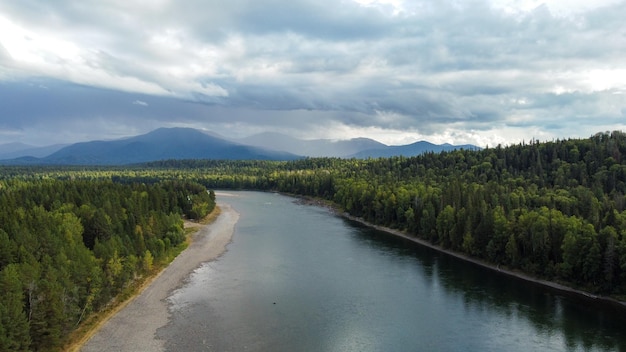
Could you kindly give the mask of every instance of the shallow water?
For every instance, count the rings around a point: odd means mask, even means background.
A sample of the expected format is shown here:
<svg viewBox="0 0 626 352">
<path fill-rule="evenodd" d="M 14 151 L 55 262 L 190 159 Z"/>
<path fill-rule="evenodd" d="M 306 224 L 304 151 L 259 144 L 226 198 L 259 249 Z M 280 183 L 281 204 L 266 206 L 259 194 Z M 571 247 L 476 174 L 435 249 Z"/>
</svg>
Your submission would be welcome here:
<svg viewBox="0 0 626 352">
<path fill-rule="evenodd" d="M 545 288 L 514 279 L 337 217 L 323 208 L 299 204 L 292 198 L 276 194 L 252 192 L 231 192 L 238 196 L 221 200 L 232 205 L 241 215 L 228 251 L 218 260 L 205 264 L 193 273 L 186 284 L 169 297 L 171 317 L 169 324 L 158 331 L 158 337 L 165 340 L 168 351 L 508 351 L 613 351 L 626 350 L 625 318 L 623 313 L 590 305 L 573 298 L 561 296 Z"/>
</svg>

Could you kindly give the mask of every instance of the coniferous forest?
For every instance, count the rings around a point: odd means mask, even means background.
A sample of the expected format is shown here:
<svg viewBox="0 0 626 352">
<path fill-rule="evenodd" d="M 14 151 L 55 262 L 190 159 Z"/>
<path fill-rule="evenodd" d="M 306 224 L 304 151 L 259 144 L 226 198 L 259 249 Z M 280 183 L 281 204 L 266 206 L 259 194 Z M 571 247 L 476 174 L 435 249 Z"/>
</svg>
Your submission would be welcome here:
<svg viewBox="0 0 626 352">
<path fill-rule="evenodd" d="M 371 223 L 396 229 L 439 246 L 506 268 L 599 294 L 626 299 L 626 132 L 598 133 L 590 138 L 524 143 L 511 146 L 424 154 L 420 156 L 367 159 L 310 158 L 287 162 L 267 161 L 169 160 L 122 168 L 34 167 L 6 167 L 1 169 L 0 192 L 0 284 L 4 293 L 0 298 L 0 350 L 53 350 L 62 344 L 62 335 L 79 324 L 85 315 L 102 308 L 127 284 L 184 240 L 181 217 L 200 218 L 214 207 L 214 194 L 205 189 L 243 189 L 277 191 L 327 200 L 343 211 Z"/>
<path fill-rule="evenodd" d="M 66 178 L 71 173 L 64 173 L 63 177 L 55 178 L 38 175 L 9 177 L 0 182 L 0 292 L 0 351 L 57 350 L 63 345 L 65 336 L 74 329 L 91 313 L 104 307 L 128 285 L 140 276 L 150 272 L 155 264 L 171 255 L 185 240 L 182 217 L 199 218 L 205 216 L 214 207 L 214 195 L 207 193 L 203 186 L 189 182 L 168 181 L 149 184 L 119 184 L 106 179 Z"/>
</svg>

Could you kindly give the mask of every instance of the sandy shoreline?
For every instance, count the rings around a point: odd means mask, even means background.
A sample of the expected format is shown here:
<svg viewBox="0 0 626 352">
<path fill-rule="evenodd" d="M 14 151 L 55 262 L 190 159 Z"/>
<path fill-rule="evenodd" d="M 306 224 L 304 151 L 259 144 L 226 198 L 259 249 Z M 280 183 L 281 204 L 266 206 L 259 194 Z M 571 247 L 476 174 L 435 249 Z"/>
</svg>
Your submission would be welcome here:
<svg viewBox="0 0 626 352">
<path fill-rule="evenodd" d="M 228 204 L 219 203 L 222 212 L 214 222 L 202 228 L 194 235 L 193 240 L 189 247 L 184 251 L 139 295 L 123 309 L 102 326 L 98 332 L 79 349 L 84 352 L 97 351 L 164 351 L 165 341 L 156 339 L 157 329 L 168 324 L 169 315 L 167 297 L 176 289 L 183 285 L 186 278 L 203 263 L 216 259 L 226 250 L 226 246 L 231 242 L 234 231 L 234 227 L 239 217 L 238 213 Z"/>
</svg>

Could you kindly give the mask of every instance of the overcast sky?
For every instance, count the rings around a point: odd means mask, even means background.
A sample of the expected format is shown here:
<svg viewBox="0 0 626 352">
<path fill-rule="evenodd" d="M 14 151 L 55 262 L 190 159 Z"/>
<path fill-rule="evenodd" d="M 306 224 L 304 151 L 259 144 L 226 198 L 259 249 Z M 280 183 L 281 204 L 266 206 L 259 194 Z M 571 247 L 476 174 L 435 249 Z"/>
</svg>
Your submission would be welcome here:
<svg viewBox="0 0 626 352">
<path fill-rule="evenodd" d="M 373 138 L 387 144 L 405 144 L 420 140 L 442 143 L 488 145 L 519 143 L 523 140 L 588 137 L 601 131 L 626 129 L 626 1 L 604 0 L 557 0 L 553 1 L 473 0 L 124 0 L 96 1 L 66 0 L 0 1 L 0 143 L 17 142 L 39 145 L 117 138 L 144 133 L 159 127 L 185 126 L 212 131 L 230 137 L 241 137 L 264 131 L 287 133 L 296 137 L 344 139 L 361 136 Z"/>
</svg>

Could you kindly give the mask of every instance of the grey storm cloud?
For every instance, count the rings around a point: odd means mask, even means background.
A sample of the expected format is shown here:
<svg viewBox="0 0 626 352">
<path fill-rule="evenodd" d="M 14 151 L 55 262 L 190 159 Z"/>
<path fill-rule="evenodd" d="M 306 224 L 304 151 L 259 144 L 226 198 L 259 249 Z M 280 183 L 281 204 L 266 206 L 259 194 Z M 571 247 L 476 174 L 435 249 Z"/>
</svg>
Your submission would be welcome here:
<svg viewBox="0 0 626 352">
<path fill-rule="evenodd" d="M 547 138 L 594 134 L 594 128 L 624 128 L 626 81 L 626 26 L 620 14 L 626 13 L 626 1 L 603 0 L 592 7 L 577 1 L 568 3 L 573 10 L 559 14 L 550 3 L 527 8 L 513 6 L 511 1 L 329 1 L 239 0 L 220 2 L 199 0 L 100 2 L 26 0 L 0 3 L 0 32 L 0 51 L 0 68 L 0 93 L 12 99 L 0 102 L 0 127 L 28 131 L 30 126 L 42 126 L 62 118 L 66 127 L 87 125 L 90 118 L 117 134 L 124 130 L 134 132 L 166 124 L 182 124 L 205 128 L 233 129 L 233 133 L 256 132 L 264 129 L 310 131 L 312 137 L 325 137 L 333 126 L 340 131 L 392 133 L 405 136 L 410 133 L 420 138 L 455 136 L 450 142 L 490 143 L 515 141 L 541 133 Z M 54 88 L 46 91 L 36 89 L 41 84 Z"/>
</svg>

